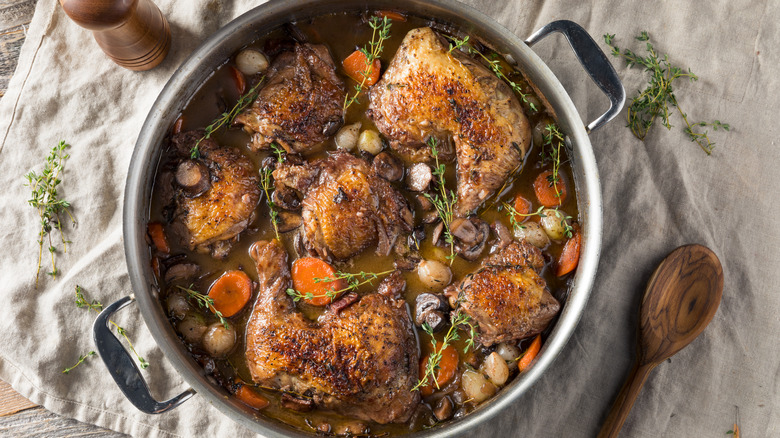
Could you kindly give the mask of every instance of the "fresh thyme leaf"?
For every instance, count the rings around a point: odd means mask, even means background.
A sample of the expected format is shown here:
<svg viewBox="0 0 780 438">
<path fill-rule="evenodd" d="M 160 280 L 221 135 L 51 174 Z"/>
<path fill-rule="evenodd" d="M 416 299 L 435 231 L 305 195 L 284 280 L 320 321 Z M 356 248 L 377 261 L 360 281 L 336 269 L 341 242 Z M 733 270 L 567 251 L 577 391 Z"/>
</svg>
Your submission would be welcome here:
<svg viewBox="0 0 780 438">
<path fill-rule="evenodd" d="M 440 367 L 440 363 L 442 358 L 442 351 L 448 347 L 452 342 L 461 339 L 457 331 L 464 325 L 468 327 L 469 331 L 469 338 L 465 341 L 466 345 L 463 351 L 465 353 L 474 348 L 476 333 L 476 329 L 470 317 L 458 310 L 451 319 L 451 326 L 445 335 L 439 348 L 436 338 L 434 337 L 432 328 L 426 323 L 421 324 L 423 331 L 431 337 L 432 350 L 428 357 L 423 375 L 412 389 L 412 391 L 419 390 L 423 387 L 433 384 L 437 389 L 441 389 L 436 374 Z"/>
<path fill-rule="evenodd" d="M 75 286 L 76 303 L 77 307 L 81 308 L 85 308 L 99 312 L 103 309 L 103 305 L 99 301 L 93 300 L 90 303 L 84 295 L 82 288 L 78 285 Z"/>
<path fill-rule="evenodd" d="M 522 223 L 516 218 L 521 217 L 525 217 L 538 216 L 541 218 L 546 216 L 543 212 L 545 207 L 541 206 L 535 212 L 524 214 L 519 212 L 511 205 L 506 202 L 502 202 L 502 204 L 498 210 L 505 210 L 508 217 L 513 228 L 513 229 L 518 230 L 523 228 Z"/>
<path fill-rule="evenodd" d="M 269 208 L 270 221 L 273 226 L 276 239 L 279 240 L 278 222 L 279 224 L 279 213 L 276 207 L 277 207 L 271 196 L 272 191 L 271 186 L 272 171 L 270 167 L 266 167 L 261 170 L 261 176 L 260 180 L 262 189 L 266 198 L 266 203 Z M 280 159 L 283 159 L 280 154 Z"/>
<path fill-rule="evenodd" d="M 214 300 L 210 297 L 192 289 L 193 284 L 188 288 L 177 285 L 177 288 L 187 293 L 191 298 L 195 300 L 200 308 L 206 308 L 217 316 L 220 321 L 225 328 L 225 329 L 229 329 L 229 324 L 220 311 L 213 307 Z"/>
<path fill-rule="evenodd" d="M 380 277 L 394 272 L 394 270 L 379 272 L 380 273 L 366 272 L 362 271 L 356 274 L 337 271 L 332 277 L 314 277 L 314 283 L 329 283 L 340 280 L 346 280 L 347 286 L 336 291 L 332 287 L 322 294 L 314 294 L 310 292 L 304 294 L 292 288 L 286 289 L 286 293 L 292 298 L 295 303 L 303 299 L 311 301 L 313 298 L 327 297 L 331 303 L 337 296 L 343 293 L 355 290 L 364 284 L 371 283 Z"/>
<path fill-rule="evenodd" d="M 457 200 L 457 197 L 453 191 L 447 190 L 445 176 L 446 169 L 444 164 L 439 162 L 439 153 L 437 147 L 437 140 L 433 137 L 429 137 L 427 143 L 431 150 L 431 154 L 435 160 L 435 166 L 432 173 L 436 178 L 436 185 L 438 189 L 438 194 L 431 195 L 427 193 L 422 193 L 435 207 L 444 225 L 444 230 L 445 242 L 450 246 L 450 255 L 446 257 L 451 265 L 455 257 L 454 250 L 454 238 L 450 229 L 450 225 L 454 218 L 453 207 Z"/>
<path fill-rule="evenodd" d="M 40 218 L 40 230 L 38 234 L 39 253 L 36 274 L 36 288 L 41 268 L 43 250 L 45 240 L 51 257 L 52 272 L 47 273 L 55 278 L 59 271 L 56 266 L 55 260 L 56 244 L 52 240 L 51 231 L 55 229 L 59 231 L 64 254 L 67 252 L 67 244 L 72 242 L 65 239 L 62 227 L 62 216 L 64 212 L 74 225 L 75 221 L 69 210 L 71 203 L 59 197 L 58 187 L 62 181 L 61 177 L 64 166 L 64 161 L 70 157 L 64 152 L 70 145 L 61 140 L 50 152 L 44 164 L 44 168 L 40 174 L 31 171 L 25 175 L 27 181 L 25 185 L 31 188 L 31 197 L 28 201 L 29 205 L 38 210 Z"/>
<path fill-rule="evenodd" d="M 142 357 L 138 354 L 134 346 L 129 338 L 125 329 L 117 324 L 113 321 L 109 319 L 109 323 L 113 325 L 116 329 L 119 334 L 124 337 L 130 348 L 133 353 L 136 357 L 139 362 L 140 369 L 146 369 L 150 364 Z"/>
<path fill-rule="evenodd" d="M 543 136 L 543 143 L 541 151 L 543 161 L 552 161 L 552 173 L 548 178 L 550 186 L 554 188 L 556 197 L 560 199 L 561 195 L 558 188 L 558 184 L 560 180 L 559 174 L 561 162 L 561 147 L 565 141 L 563 135 L 555 124 L 546 124 Z"/>
<path fill-rule="evenodd" d="M 286 150 L 279 145 L 279 144 L 275 142 L 271 142 L 270 146 L 274 154 L 276 155 L 277 159 L 277 163 L 283 163 L 286 159 Z"/>
<path fill-rule="evenodd" d="M 461 40 L 455 37 L 451 38 L 451 43 L 449 44 L 449 48 L 448 53 L 450 53 L 454 50 L 458 50 L 460 49 L 465 45 L 467 45 L 470 36 L 466 36 L 465 38 Z M 454 44 L 454 46 L 452 42 L 456 43 Z"/>
<path fill-rule="evenodd" d="M 85 355 L 80 355 L 78 360 L 76 364 L 70 367 L 63 369 L 62 373 L 67 374 L 74 369 L 80 365 L 88 358 L 96 355 L 95 351 L 90 351 Z"/>
<path fill-rule="evenodd" d="M 383 49 L 383 42 L 390 38 L 390 33 L 391 21 L 385 16 L 381 18 L 377 16 L 372 16 L 369 20 L 369 24 L 372 29 L 372 37 L 368 45 L 358 49 L 366 57 L 365 68 L 360 74 L 362 78 L 360 83 L 354 86 L 355 91 L 351 96 L 347 93 L 343 106 L 344 112 L 354 103 L 359 103 L 358 98 L 371 75 L 373 62 L 381 56 Z"/>
<path fill-rule="evenodd" d="M 668 129 L 672 128 L 670 120 L 670 106 L 676 108 L 681 116 L 686 126 L 684 131 L 692 141 L 697 143 L 708 155 L 712 153 L 715 143 L 710 140 L 707 131 L 701 132 L 694 131 L 694 127 L 698 126 L 702 127 L 711 126 L 716 130 L 721 127 L 728 132 L 729 126 L 717 120 L 713 123 L 701 122 L 690 123 L 687 115 L 680 107 L 673 88 L 674 81 L 680 78 L 687 78 L 693 82 L 699 79 L 690 69 L 686 72 L 671 63 L 668 55 L 659 55 L 651 43 L 648 32 L 644 31 L 635 39 L 646 43 L 646 50 L 649 54 L 643 57 L 628 49 L 620 50 L 614 43 L 614 34 L 604 34 L 605 43 L 611 47 L 613 56 L 625 59 L 627 66 L 631 67 L 637 65 L 644 67 L 645 71 L 650 73 L 648 85 L 632 101 L 628 111 L 628 126 L 638 139 L 643 141 L 656 119 L 660 116 L 662 124 Z"/>
<path fill-rule="evenodd" d="M 205 129 L 204 136 L 197 140 L 196 144 L 191 148 L 190 153 L 191 158 L 195 159 L 200 157 L 199 146 L 202 141 L 210 138 L 217 130 L 226 125 L 230 125 L 238 114 L 242 112 L 245 108 L 254 102 L 259 92 L 258 88 L 263 82 L 266 76 L 262 76 L 256 84 L 251 89 L 241 96 L 233 108 L 228 112 L 223 113 L 209 125 Z"/>
</svg>

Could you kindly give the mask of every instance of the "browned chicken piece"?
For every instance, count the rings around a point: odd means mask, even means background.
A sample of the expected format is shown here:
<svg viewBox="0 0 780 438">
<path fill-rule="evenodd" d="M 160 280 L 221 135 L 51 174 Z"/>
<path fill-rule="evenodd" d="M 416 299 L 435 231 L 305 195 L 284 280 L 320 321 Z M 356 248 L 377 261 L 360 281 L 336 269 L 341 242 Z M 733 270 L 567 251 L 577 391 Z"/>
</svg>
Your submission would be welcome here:
<svg viewBox="0 0 780 438">
<path fill-rule="evenodd" d="M 296 164 L 281 163 L 274 171 L 275 193 L 281 205 L 296 204 L 295 199 L 301 199 L 303 226 L 301 232 L 302 243 L 309 254 L 328 260 L 345 260 L 376 244 L 377 255 L 388 255 L 393 248 L 399 235 L 411 231 L 413 219 L 411 210 L 405 198 L 385 179 L 377 175 L 369 163 L 346 152 L 338 151 L 326 158 L 308 163 Z"/>
<path fill-rule="evenodd" d="M 252 218 L 260 197 L 259 178 L 250 160 L 239 151 L 234 148 L 220 146 L 211 139 L 205 139 L 199 144 L 200 158 L 194 161 L 189 158 L 190 150 L 203 135 L 203 131 L 191 131 L 175 135 L 172 139 L 173 146 L 181 157 L 174 173 L 175 201 L 175 210 L 171 228 L 188 248 L 202 252 L 210 252 L 214 257 L 222 258 L 227 255 L 233 238 L 246 229 Z"/>
<path fill-rule="evenodd" d="M 343 82 L 336 74 L 335 65 L 328 50 L 324 45 L 296 44 L 293 51 L 286 51 L 277 56 L 268 70 L 266 81 L 253 105 L 235 118 L 234 124 L 243 125 L 246 132 L 252 135 L 250 147 L 254 150 L 266 148 L 274 141 L 289 151 L 304 154 L 321 149 L 321 143 L 334 135 L 343 123 L 343 104 L 346 93 Z"/>
<path fill-rule="evenodd" d="M 488 346 L 507 341 L 521 339 L 541 333 L 550 323 L 560 309 L 560 304 L 547 289 L 545 281 L 538 274 L 545 264 L 540 249 L 528 243 L 514 241 L 505 248 L 484 259 L 481 268 L 464 279 L 459 286 L 452 287 L 447 291 L 448 295 L 457 293 L 459 308 L 477 323 L 478 340 L 482 345 Z"/>
<path fill-rule="evenodd" d="M 406 422 L 419 403 L 419 391 L 411 391 L 418 379 L 418 353 L 413 326 L 404 301 L 399 297 L 397 288 L 385 294 L 373 293 L 337 313 L 329 311 L 316 321 L 309 320 L 297 311 L 291 298 L 285 292 L 291 283 L 286 252 L 277 240 L 256 242 L 250 250 L 250 254 L 256 262 L 259 282 L 258 296 L 246 328 L 246 355 L 248 368 L 255 383 L 285 391 L 310 395 L 317 407 L 360 419 L 373 421 L 381 424 Z"/>
<path fill-rule="evenodd" d="M 457 160 L 457 202 L 455 208 L 456 215 L 465 216 L 474 211 L 502 185 L 511 172 L 520 166 L 530 143 L 530 125 L 512 89 L 481 64 L 455 50 L 451 53 L 438 35 L 430 28 L 417 28 L 408 33 L 380 81 L 370 91 L 369 115 L 382 133 L 389 139 L 391 147 L 411 161 L 427 161 L 431 160 L 430 147 L 424 143 L 431 135 L 439 140 L 439 149 L 445 149 L 450 140 L 454 143 Z"/>
</svg>

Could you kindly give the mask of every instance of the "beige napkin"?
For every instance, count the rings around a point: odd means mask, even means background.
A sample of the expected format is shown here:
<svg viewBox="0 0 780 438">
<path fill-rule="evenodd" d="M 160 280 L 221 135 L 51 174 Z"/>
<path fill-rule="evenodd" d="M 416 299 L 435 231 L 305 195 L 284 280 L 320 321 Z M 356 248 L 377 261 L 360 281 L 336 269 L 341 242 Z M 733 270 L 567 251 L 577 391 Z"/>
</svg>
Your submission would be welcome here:
<svg viewBox="0 0 780 438">
<path fill-rule="evenodd" d="M 697 341 L 654 371 L 625 426 L 622 437 L 727 436 L 738 405 L 743 436 L 780 436 L 780 275 L 778 177 L 778 84 L 780 3 L 771 1 L 651 2 L 647 1 L 468 1 L 523 38 L 548 21 L 566 18 L 582 24 L 600 43 L 603 33 L 615 33 L 617 45 L 641 51 L 643 44 L 631 38 L 647 29 L 659 51 L 700 76 L 699 82 L 678 84 L 678 98 L 693 120 L 721 120 L 732 125 L 731 133 L 712 135 L 718 145 L 711 158 L 687 140 L 676 117 L 672 131 L 657 127 L 642 144 L 624 126 L 625 115 L 591 136 L 603 185 L 605 222 L 603 254 L 595 287 L 581 323 L 561 355 L 529 393 L 472 435 L 481 437 L 512 436 L 594 436 L 630 367 L 639 299 L 653 266 L 675 247 L 687 243 L 705 243 L 721 257 L 726 277 L 723 302 L 712 323 Z M 26 397 L 56 413 L 137 436 L 251 436 L 197 396 L 172 412 L 156 416 L 141 415 L 118 391 L 99 359 L 93 358 L 66 376 L 60 372 L 92 348 L 90 326 L 95 315 L 74 306 L 74 286 L 79 283 L 91 297 L 107 304 L 131 292 L 125 267 L 121 229 L 123 188 L 129 161 L 140 126 L 159 91 L 184 58 L 216 29 L 260 2 L 219 0 L 156 1 L 171 23 L 174 44 L 166 61 L 152 72 L 136 73 L 122 69 L 103 56 L 90 34 L 67 19 L 55 0 L 40 0 L 9 89 L 0 103 L 0 243 L 0 298 L 5 310 L 0 321 L 0 376 Z M 71 202 L 78 225 L 65 227 L 72 246 L 56 260 L 63 274 L 34 287 L 38 223 L 35 211 L 25 203 L 30 195 L 22 176 L 31 169 L 38 170 L 50 148 L 62 139 L 72 144 L 60 192 Z M 606 101 L 580 68 L 562 37 L 554 36 L 534 48 L 560 78 L 587 122 L 605 110 Z M 178 393 L 187 387 L 155 346 L 136 308 L 130 307 L 117 317 L 151 366 L 144 373 L 158 399 Z M 642 72 L 614 62 L 631 96 L 645 79 Z"/>
</svg>

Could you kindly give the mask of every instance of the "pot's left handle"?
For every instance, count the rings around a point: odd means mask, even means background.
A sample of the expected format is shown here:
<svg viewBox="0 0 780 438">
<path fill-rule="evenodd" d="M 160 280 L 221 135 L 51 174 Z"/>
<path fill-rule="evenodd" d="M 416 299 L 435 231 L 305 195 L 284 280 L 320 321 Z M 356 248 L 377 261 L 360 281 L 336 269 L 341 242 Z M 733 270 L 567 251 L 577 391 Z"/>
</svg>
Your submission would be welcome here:
<svg viewBox="0 0 780 438">
<path fill-rule="evenodd" d="M 589 133 L 599 128 L 614 118 L 622 109 L 626 99 L 625 90 L 614 68 L 604 53 L 589 34 L 580 25 L 568 20 L 559 20 L 545 25 L 526 39 L 525 43 L 530 47 L 553 32 L 560 32 L 565 36 L 582 66 L 602 91 L 606 94 L 610 101 L 610 108 L 602 115 L 587 125 L 586 130 Z"/>
<path fill-rule="evenodd" d="M 153 398 L 137 364 L 133 358 L 127 351 L 119 340 L 112 332 L 109 325 L 111 315 L 135 301 L 134 295 L 130 295 L 123 298 L 106 307 L 98 316 L 93 325 L 93 335 L 96 348 L 113 379 L 130 402 L 140 410 L 148 414 L 158 414 L 173 409 L 194 395 L 195 391 L 191 388 L 167 401 L 160 402 Z"/>
</svg>

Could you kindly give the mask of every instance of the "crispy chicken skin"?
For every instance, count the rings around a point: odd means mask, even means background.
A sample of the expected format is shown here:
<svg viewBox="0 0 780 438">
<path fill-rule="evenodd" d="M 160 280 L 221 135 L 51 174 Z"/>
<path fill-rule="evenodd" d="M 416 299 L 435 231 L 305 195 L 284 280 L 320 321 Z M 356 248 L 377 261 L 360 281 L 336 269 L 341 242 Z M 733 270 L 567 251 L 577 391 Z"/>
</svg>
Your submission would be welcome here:
<svg viewBox="0 0 780 438">
<path fill-rule="evenodd" d="M 287 193 L 301 198 L 303 226 L 301 232 L 302 241 L 309 254 L 331 261 L 348 259 L 375 244 L 377 255 L 389 255 L 399 235 L 411 231 L 413 219 L 411 209 L 402 195 L 386 180 L 376 174 L 368 162 L 345 152 L 338 151 L 323 159 L 300 164 L 282 163 L 275 170 L 273 174 L 276 187 L 275 195 L 282 197 Z"/>
<path fill-rule="evenodd" d="M 544 280 L 538 274 L 544 265 L 544 260 L 540 250 L 529 243 L 513 241 L 510 245 L 483 260 L 481 268 L 464 279 L 459 286 L 452 286 L 448 293 L 457 293 L 460 308 L 478 324 L 478 341 L 486 346 L 524 338 L 538 334 L 546 328 L 560 309 L 560 304 L 550 293 Z"/>
<path fill-rule="evenodd" d="M 405 304 L 396 287 L 384 294 L 375 293 L 364 296 L 356 303 L 337 313 L 328 312 L 316 322 L 308 319 L 297 311 L 291 298 L 285 292 L 291 283 L 286 253 L 277 240 L 256 242 L 250 250 L 250 254 L 257 264 L 259 291 L 246 331 L 246 355 L 248 367 L 254 381 L 262 385 L 311 396 L 316 406 L 354 417 L 383 424 L 406 422 L 417 407 L 420 392 L 411 390 L 418 379 L 418 353 L 412 323 Z"/>
<path fill-rule="evenodd" d="M 342 81 L 336 74 L 335 65 L 328 50 L 324 45 L 296 44 L 293 51 L 285 51 L 278 55 L 269 68 L 266 81 L 252 106 L 237 116 L 233 124 L 244 125 L 244 130 L 252 136 L 250 146 L 254 150 L 266 148 L 274 141 L 289 151 L 304 154 L 319 150 L 322 142 L 334 135 L 343 122 L 343 111 L 342 107 L 346 92 Z"/>
<path fill-rule="evenodd" d="M 213 256 L 221 258 L 226 256 L 230 246 L 230 240 L 246 229 L 252 218 L 260 197 L 259 178 L 250 160 L 239 151 L 233 148 L 220 146 L 211 139 L 204 139 L 199 145 L 200 159 L 208 168 L 210 180 L 210 187 L 205 193 L 192 197 L 180 190 L 175 193 L 176 207 L 171 230 L 191 249 L 201 252 L 210 252 Z M 175 135 L 172 139 L 172 143 L 182 160 L 189 160 L 190 150 L 203 135 L 203 131 L 190 131 Z"/>
<path fill-rule="evenodd" d="M 431 159 L 430 149 L 425 143 L 430 136 L 437 138 L 444 153 L 440 158 L 447 159 L 446 146 L 450 141 L 454 142 L 458 165 L 457 174 L 457 202 L 455 208 L 457 216 L 465 216 L 473 212 L 502 185 L 511 172 L 520 166 L 530 143 L 530 125 L 511 88 L 482 65 L 456 51 L 448 54 L 448 48 L 431 28 L 417 28 L 408 33 L 380 81 L 370 91 L 369 115 L 382 133 L 389 139 L 391 147 L 411 161 L 427 161 Z"/>
</svg>

